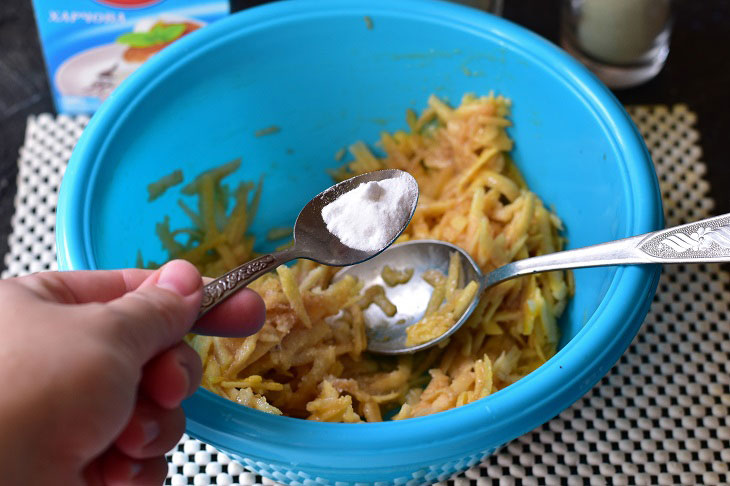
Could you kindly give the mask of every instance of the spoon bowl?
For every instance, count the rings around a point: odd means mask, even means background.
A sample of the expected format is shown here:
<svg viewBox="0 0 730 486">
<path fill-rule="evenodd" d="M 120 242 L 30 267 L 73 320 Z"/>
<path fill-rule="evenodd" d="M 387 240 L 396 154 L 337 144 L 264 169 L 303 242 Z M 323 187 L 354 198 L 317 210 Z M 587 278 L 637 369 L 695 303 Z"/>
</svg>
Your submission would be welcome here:
<svg viewBox="0 0 730 486">
<path fill-rule="evenodd" d="M 381 309 L 372 304 L 362 311 L 366 324 L 368 351 L 380 354 L 391 355 L 409 353 L 428 348 L 453 334 L 459 328 L 455 325 L 445 333 L 430 341 L 411 347 L 407 346 L 405 329 L 414 324 L 422 317 L 433 288 L 422 277 L 427 270 L 436 269 L 447 275 L 450 255 L 454 251 L 459 254 L 461 261 L 461 270 L 466 282 L 473 280 L 482 281 L 482 273 L 476 263 L 466 251 L 456 245 L 436 240 L 416 240 L 398 244 L 377 256 L 363 263 L 344 268 L 334 277 L 336 281 L 347 275 L 355 276 L 366 288 L 378 284 L 384 289 L 388 299 L 397 307 L 397 313 L 388 317 Z M 413 269 L 413 274 L 407 283 L 388 287 L 381 275 L 385 264 L 397 270 Z M 475 298 L 466 310 L 465 314 L 471 314 L 479 301 Z"/>
<path fill-rule="evenodd" d="M 296 254 L 295 258 L 306 258 L 322 264 L 334 266 L 343 266 L 357 264 L 373 257 L 381 252 L 393 243 L 407 225 L 415 211 L 418 198 L 418 188 L 416 180 L 409 173 L 396 169 L 390 169 L 371 172 L 348 179 L 332 186 L 319 194 L 307 203 L 298 215 L 294 228 L 294 244 L 291 248 Z M 403 178 L 409 186 L 408 194 L 413 196 L 408 202 L 409 206 L 408 217 L 403 219 L 400 229 L 392 234 L 387 244 L 370 252 L 349 247 L 341 242 L 339 238 L 328 230 L 322 215 L 324 207 L 334 201 L 342 195 L 351 191 L 363 184 L 382 181 L 394 178 Z"/>
</svg>

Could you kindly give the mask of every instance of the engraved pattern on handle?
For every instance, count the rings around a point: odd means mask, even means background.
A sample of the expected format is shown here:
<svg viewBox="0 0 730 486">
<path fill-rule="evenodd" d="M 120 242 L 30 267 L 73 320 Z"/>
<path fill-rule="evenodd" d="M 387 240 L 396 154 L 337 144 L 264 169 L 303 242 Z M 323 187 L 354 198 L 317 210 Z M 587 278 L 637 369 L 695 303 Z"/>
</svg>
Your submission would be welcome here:
<svg viewBox="0 0 730 486">
<path fill-rule="evenodd" d="M 638 248 L 652 256 L 666 261 L 679 260 L 700 260 L 724 258 L 730 258 L 730 215 L 724 215 L 664 230 L 651 235 L 640 244 Z"/>
<path fill-rule="evenodd" d="M 254 278 L 260 274 L 272 269 L 279 264 L 276 258 L 269 254 L 250 261 L 240 266 L 228 273 L 214 280 L 203 287 L 203 295 L 199 312 L 198 317 L 203 315 L 216 305 L 227 298 L 240 288 L 246 285 Z"/>
</svg>

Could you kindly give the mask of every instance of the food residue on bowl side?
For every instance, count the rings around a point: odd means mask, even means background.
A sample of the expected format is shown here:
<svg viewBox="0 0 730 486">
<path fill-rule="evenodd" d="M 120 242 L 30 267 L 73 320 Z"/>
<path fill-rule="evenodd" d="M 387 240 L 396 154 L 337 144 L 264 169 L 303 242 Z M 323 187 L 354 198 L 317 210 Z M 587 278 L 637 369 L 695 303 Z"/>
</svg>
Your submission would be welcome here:
<svg viewBox="0 0 730 486">
<path fill-rule="evenodd" d="M 281 129 L 277 125 L 273 125 L 268 127 L 261 129 L 255 131 L 254 134 L 256 137 L 260 137 L 273 134 L 279 133 Z"/>
</svg>

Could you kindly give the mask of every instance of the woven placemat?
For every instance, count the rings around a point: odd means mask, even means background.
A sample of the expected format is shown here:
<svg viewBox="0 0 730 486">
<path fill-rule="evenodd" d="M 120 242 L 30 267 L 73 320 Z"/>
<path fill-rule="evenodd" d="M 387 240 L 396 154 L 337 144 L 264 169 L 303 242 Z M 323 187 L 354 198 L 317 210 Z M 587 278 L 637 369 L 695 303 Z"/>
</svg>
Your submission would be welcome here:
<svg viewBox="0 0 730 486">
<path fill-rule="evenodd" d="M 728 274 L 715 264 L 666 266 L 650 312 L 639 334 L 614 368 L 589 393 L 550 422 L 508 444 L 502 451 L 441 486 L 604 484 L 627 485 L 729 485 L 730 441 L 730 334 Z M 25 143 L 20 152 L 16 209 L 3 278 L 56 268 L 54 245 L 55 206 L 61 177 L 73 146 L 87 122 L 88 118 L 41 115 L 29 118 Z M 713 206 L 698 143 L 699 135 L 695 128 L 696 116 L 681 104 L 670 108 L 663 106 L 629 107 L 629 111 L 645 139 L 655 162 L 664 201 L 667 225 L 675 225 L 711 216 Z M 168 455 L 170 467 L 166 485 L 208 484 L 253 486 L 277 484 L 251 473 L 211 446 L 185 437 Z"/>
</svg>

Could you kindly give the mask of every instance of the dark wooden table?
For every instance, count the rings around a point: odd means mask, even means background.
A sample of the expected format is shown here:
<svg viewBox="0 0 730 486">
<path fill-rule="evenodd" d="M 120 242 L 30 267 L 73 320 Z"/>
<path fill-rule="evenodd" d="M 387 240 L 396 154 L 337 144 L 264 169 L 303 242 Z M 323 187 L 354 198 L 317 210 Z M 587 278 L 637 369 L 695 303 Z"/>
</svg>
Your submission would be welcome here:
<svg viewBox="0 0 730 486">
<path fill-rule="evenodd" d="M 704 158 L 709 170 L 707 177 L 711 184 L 711 194 L 716 202 L 715 213 L 730 212 L 730 199 L 725 195 L 730 189 L 730 149 L 730 14 L 730 0 L 676 0 L 675 5 L 675 21 L 669 59 L 663 71 L 654 79 L 641 87 L 615 92 L 623 104 L 663 104 L 686 103 L 697 115 Z M 6 253 L 16 185 L 18 150 L 23 141 L 27 115 L 53 111 L 30 0 L 0 0 L 0 256 Z M 559 0 L 505 0 L 504 16 L 535 31 L 553 42 L 559 42 Z M 233 11 L 262 2 L 232 0 Z M 4 262 L 0 261 L 0 269 L 4 268 Z"/>
</svg>

